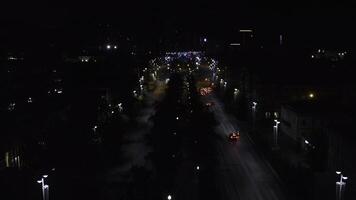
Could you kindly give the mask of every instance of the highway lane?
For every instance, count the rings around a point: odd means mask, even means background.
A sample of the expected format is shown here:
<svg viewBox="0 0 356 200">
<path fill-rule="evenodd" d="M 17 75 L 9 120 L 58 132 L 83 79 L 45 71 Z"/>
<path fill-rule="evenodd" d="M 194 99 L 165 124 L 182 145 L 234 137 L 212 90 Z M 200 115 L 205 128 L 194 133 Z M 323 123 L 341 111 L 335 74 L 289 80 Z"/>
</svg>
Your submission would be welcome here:
<svg viewBox="0 0 356 200">
<path fill-rule="evenodd" d="M 272 168 L 268 164 L 255 150 L 254 146 L 246 133 L 242 132 L 239 141 L 234 142 L 228 140 L 228 135 L 232 132 L 238 130 L 237 121 L 234 117 L 229 115 L 224 110 L 223 105 L 215 96 L 209 96 L 204 99 L 205 102 L 214 102 L 215 105 L 210 108 L 214 114 L 219 125 L 214 130 L 219 137 L 213 142 L 216 153 L 216 161 L 214 168 L 215 173 L 214 174 L 218 192 L 220 195 L 220 199 L 229 200 L 227 199 L 256 200 L 281 200 L 285 198 L 281 189 L 279 180 Z"/>
</svg>

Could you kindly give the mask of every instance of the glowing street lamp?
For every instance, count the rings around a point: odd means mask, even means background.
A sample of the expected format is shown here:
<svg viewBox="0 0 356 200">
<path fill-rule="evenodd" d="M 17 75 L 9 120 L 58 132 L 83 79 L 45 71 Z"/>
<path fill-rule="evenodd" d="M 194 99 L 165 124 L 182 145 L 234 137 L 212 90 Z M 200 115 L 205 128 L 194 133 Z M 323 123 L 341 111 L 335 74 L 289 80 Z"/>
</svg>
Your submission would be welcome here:
<svg viewBox="0 0 356 200">
<path fill-rule="evenodd" d="M 96 124 L 92 129 L 95 134 L 98 127 Z"/>
<path fill-rule="evenodd" d="M 256 110 L 257 102 L 252 102 L 253 106 L 252 104 L 252 109 L 255 111 Z"/>
<path fill-rule="evenodd" d="M 169 194 L 167 197 L 167 200 L 171 200 L 172 198 L 171 194 L 170 196 Z"/>
<path fill-rule="evenodd" d="M 49 194 L 48 189 L 49 191 L 49 187 L 46 183 L 45 185 L 45 179 L 49 176 L 47 175 L 43 175 L 41 179 L 37 181 L 37 183 L 41 184 L 42 188 L 42 194 L 43 200 L 48 200 L 49 198 Z"/>
<path fill-rule="evenodd" d="M 276 118 L 274 121 L 276 123 L 273 127 L 274 131 L 274 147 L 272 148 L 277 149 L 278 149 L 278 129 L 280 122 L 280 120 L 279 122 Z"/>
<path fill-rule="evenodd" d="M 123 110 L 123 108 L 122 103 L 119 103 L 118 106 L 119 112 L 122 112 Z"/>
<path fill-rule="evenodd" d="M 344 177 L 341 171 L 336 171 L 336 174 L 339 175 L 340 175 L 340 181 L 337 181 L 336 184 L 336 196 L 338 200 L 342 200 L 343 198 L 344 191 L 346 186 L 346 182 L 345 181 L 349 178 L 345 176 Z"/>
<path fill-rule="evenodd" d="M 255 102 L 252 102 L 252 117 L 253 129 L 255 125 L 256 115 L 256 110 L 257 102 L 253 101 Z"/>
<path fill-rule="evenodd" d="M 220 79 L 220 84 L 223 85 L 224 84 L 224 80 L 222 79 Z"/>
<path fill-rule="evenodd" d="M 236 102 L 237 96 L 239 93 L 239 91 L 236 87 L 234 90 L 234 91 L 233 95 L 234 93 L 233 97 Z"/>
</svg>

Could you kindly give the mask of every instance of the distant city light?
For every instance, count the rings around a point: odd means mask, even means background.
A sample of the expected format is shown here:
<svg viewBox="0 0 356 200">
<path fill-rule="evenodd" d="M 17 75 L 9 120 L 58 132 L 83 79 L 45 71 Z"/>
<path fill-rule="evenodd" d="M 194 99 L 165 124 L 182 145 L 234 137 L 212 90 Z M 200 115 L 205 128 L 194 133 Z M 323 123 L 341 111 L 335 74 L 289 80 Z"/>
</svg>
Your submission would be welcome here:
<svg viewBox="0 0 356 200">
<path fill-rule="evenodd" d="M 240 46 L 240 43 L 230 43 L 230 46 Z"/>
<path fill-rule="evenodd" d="M 107 45 L 106 47 L 107 49 L 111 49 L 111 45 Z"/>
<path fill-rule="evenodd" d="M 13 111 L 15 108 L 16 103 L 10 103 L 8 107 L 9 112 L 10 111 Z"/>
<path fill-rule="evenodd" d="M 167 197 L 168 200 L 171 200 L 172 198 L 171 194 L 170 196 L 169 194 Z"/>
<path fill-rule="evenodd" d="M 305 144 L 309 144 L 309 141 L 305 140 Z"/>
<path fill-rule="evenodd" d="M 316 96 L 312 93 L 311 92 L 308 96 L 310 97 L 308 98 L 314 98 Z"/>
<path fill-rule="evenodd" d="M 242 29 L 238 31 L 241 32 L 250 32 L 248 33 L 253 32 L 252 30 L 248 29 Z"/>
<path fill-rule="evenodd" d="M 115 44 L 114 49 L 117 49 L 117 46 Z"/>
<path fill-rule="evenodd" d="M 203 41 L 206 42 L 207 42 L 207 38 L 204 38 Z"/>
</svg>

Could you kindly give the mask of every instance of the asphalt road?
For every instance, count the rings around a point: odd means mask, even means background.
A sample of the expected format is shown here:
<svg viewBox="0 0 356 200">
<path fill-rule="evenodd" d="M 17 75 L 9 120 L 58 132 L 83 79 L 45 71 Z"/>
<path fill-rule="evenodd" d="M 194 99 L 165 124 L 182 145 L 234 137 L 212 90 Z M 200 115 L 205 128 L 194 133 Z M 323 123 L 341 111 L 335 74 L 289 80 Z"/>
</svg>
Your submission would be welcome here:
<svg viewBox="0 0 356 200">
<path fill-rule="evenodd" d="M 213 96 L 209 96 L 203 100 L 207 102 L 213 102 L 216 104 L 210 108 L 214 114 L 219 125 L 215 128 L 215 131 L 218 136 L 213 142 L 217 157 L 213 167 L 215 184 L 217 188 L 219 199 L 230 200 L 280 200 L 285 199 L 282 191 L 280 182 L 276 174 L 266 161 L 256 152 L 254 145 L 246 133 L 240 131 L 241 135 L 239 141 L 229 141 L 228 136 L 231 132 L 241 129 L 237 126 L 237 120 L 232 116 L 228 115 L 225 111 L 221 102 Z"/>
</svg>

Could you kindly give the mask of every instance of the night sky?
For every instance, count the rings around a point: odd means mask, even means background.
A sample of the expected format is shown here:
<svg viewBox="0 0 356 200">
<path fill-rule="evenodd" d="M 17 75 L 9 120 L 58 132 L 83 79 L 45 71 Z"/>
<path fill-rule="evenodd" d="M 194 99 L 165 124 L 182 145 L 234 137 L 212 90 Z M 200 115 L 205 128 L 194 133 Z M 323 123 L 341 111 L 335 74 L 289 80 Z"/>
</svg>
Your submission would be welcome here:
<svg viewBox="0 0 356 200">
<path fill-rule="evenodd" d="M 109 24 L 123 32 L 139 36 L 144 38 L 150 35 L 158 35 L 164 31 L 178 28 L 183 31 L 196 32 L 200 34 L 213 35 L 219 37 L 223 37 L 241 28 L 253 28 L 263 32 L 274 34 L 283 33 L 294 43 L 308 45 L 322 45 L 354 47 L 355 43 L 353 37 L 355 33 L 353 23 L 355 19 L 354 12 L 355 4 L 351 3 L 304 2 L 294 2 L 259 3 L 252 1 L 238 1 L 231 3 L 213 2 L 209 3 L 180 1 L 168 2 L 136 2 L 125 3 L 119 1 L 115 3 L 84 2 L 70 3 L 60 2 L 51 4 L 47 3 L 36 3 L 32 2 L 19 5 L 14 3 L 3 6 L 0 16 L 3 27 L 2 38 L 20 36 L 24 33 L 16 34 L 18 29 L 33 29 L 28 32 L 36 35 L 47 29 L 59 28 L 70 29 L 74 27 L 93 26 L 100 24 Z"/>
</svg>

